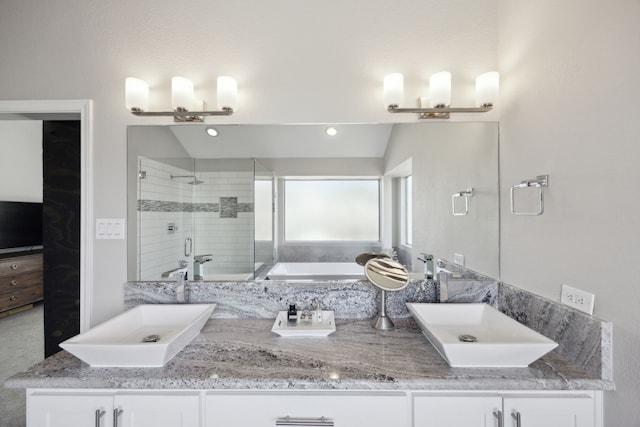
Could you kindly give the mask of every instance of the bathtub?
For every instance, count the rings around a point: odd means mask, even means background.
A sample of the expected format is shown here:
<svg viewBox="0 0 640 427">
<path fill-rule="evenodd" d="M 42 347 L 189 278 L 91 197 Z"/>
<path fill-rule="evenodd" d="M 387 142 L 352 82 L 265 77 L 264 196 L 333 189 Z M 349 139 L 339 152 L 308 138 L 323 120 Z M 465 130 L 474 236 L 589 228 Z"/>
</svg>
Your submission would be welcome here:
<svg viewBox="0 0 640 427">
<path fill-rule="evenodd" d="M 275 264 L 267 274 L 267 279 L 272 280 L 356 280 L 365 278 L 363 267 L 353 262 L 285 262 Z"/>
</svg>

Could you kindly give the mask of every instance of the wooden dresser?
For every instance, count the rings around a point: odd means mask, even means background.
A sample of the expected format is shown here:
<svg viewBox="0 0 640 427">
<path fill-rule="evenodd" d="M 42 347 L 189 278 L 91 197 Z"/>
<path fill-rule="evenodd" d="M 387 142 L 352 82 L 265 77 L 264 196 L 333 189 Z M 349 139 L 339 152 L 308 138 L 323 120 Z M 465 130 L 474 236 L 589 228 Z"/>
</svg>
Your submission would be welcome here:
<svg viewBox="0 0 640 427">
<path fill-rule="evenodd" d="M 43 257 L 42 253 L 31 253 L 27 254 L 11 254 L 3 255 L 0 259 L 0 317 L 31 307 L 32 304 L 43 299 Z"/>
</svg>

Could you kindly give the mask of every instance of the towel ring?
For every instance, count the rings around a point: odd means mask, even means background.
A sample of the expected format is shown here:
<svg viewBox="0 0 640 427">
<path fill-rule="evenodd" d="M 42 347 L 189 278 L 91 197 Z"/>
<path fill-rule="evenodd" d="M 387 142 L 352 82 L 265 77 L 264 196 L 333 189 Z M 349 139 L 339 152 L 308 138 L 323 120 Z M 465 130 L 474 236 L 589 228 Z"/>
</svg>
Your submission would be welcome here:
<svg viewBox="0 0 640 427">
<path fill-rule="evenodd" d="M 511 213 L 515 215 L 522 215 L 535 216 L 542 215 L 544 211 L 544 188 L 548 186 L 548 175 L 540 175 L 534 179 L 524 180 L 520 183 L 512 186 L 510 190 Z M 515 208 L 515 189 L 519 188 L 535 188 L 539 190 L 539 206 L 537 211 L 529 212 L 518 212 Z"/>
<path fill-rule="evenodd" d="M 469 189 L 456 193 L 451 196 L 452 206 L 452 214 L 455 216 L 463 216 L 468 214 L 469 210 L 469 198 L 474 196 L 474 192 L 473 188 L 467 188 Z M 464 211 L 456 211 L 456 198 L 460 198 L 458 197 L 463 197 L 465 202 L 465 206 Z"/>
</svg>

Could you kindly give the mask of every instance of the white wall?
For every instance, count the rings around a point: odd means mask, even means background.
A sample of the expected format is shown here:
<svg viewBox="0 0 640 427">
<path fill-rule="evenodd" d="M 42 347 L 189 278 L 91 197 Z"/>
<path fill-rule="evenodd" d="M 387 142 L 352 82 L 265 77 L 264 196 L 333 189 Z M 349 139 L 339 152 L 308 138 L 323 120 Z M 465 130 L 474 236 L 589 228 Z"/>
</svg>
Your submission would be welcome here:
<svg viewBox="0 0 640 427">
<path fill-rule="evenodd" d="M 640 179 L 640 86 L 637 81 L 640 74 L 640 3 L 636 0 L 598 1 L 502 0 L 500 4 L 501 140 L 501 274 L 503 280 L 558 301 L 561 284 L 565 283 L 596 294 L 595 315 L 614 322 L 614 376 L 617 391 L 605 395 L 605 426 L 637 425 L 640 415 L 640 330 L 639 326 L 640 282 L 640 202 L 638 186 Z M 545 194 L 545 214 L 539 217 L 515 217 L 508 212 L 509 185 L 547 172 L 550 176 L 550 185 Z"/>
<path fill-rule="evenodd" d="M 465 266 L 478 272 L 498 278 L 499 270 L 499 228 L 498 172 L 498 123 L 441 123 L 433 124 L 423 123 L 405 124 L 394 127 L 385 156 L 385 170 L 390 171 L 408 159 L 412 158 L 413 194 L 413 251 L 411 259 L 415 260 L 420 252 L 425 252 L 452 262 L 455 254 L 465 255 Z M 474 188 L 474 194 L 469 201 L 469 213 L 463 216 L 453 216 L 451 204 L 451 195 L 469 189 Z M 414 272 L 424 272 L 424 265 L 419 262 L 412 262 Z M 464 204 L 457 203 L 456 212 L 463 210 Z"/>
<path fill-rule="evenodd" d="M 42 185 L 43 181 L 42 168 L 42 121 L 34 120 L 0 120 L 0 200 L 7 201 L 36 202 L 42 202 L 43 198 Z"/>
</svg>

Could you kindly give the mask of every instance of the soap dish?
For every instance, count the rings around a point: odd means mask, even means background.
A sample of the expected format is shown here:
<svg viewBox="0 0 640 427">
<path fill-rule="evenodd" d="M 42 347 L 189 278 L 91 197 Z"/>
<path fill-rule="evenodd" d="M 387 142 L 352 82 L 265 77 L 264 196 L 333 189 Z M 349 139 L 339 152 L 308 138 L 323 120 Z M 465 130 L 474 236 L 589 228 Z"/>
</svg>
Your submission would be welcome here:
<svg viewBox="0 0 640 427">
<path fill-rule="evenodd" d="M 298 320 L 294 323 L 288 323 L 287 318 L 287 311 L 280 311 L 277 316 L 273 325 L 272 332 L 284 337 L 319 337 L 326 336 L 336 331 L 334 315 L 334 311 L 322 311 L 322 318 L 319 322 L 315 315 L 315 311 L 311 311 L 313 318 L 311 322 L 306 322 L 300 319 L 302 311 L 298 311 Z"/>
</svg>

